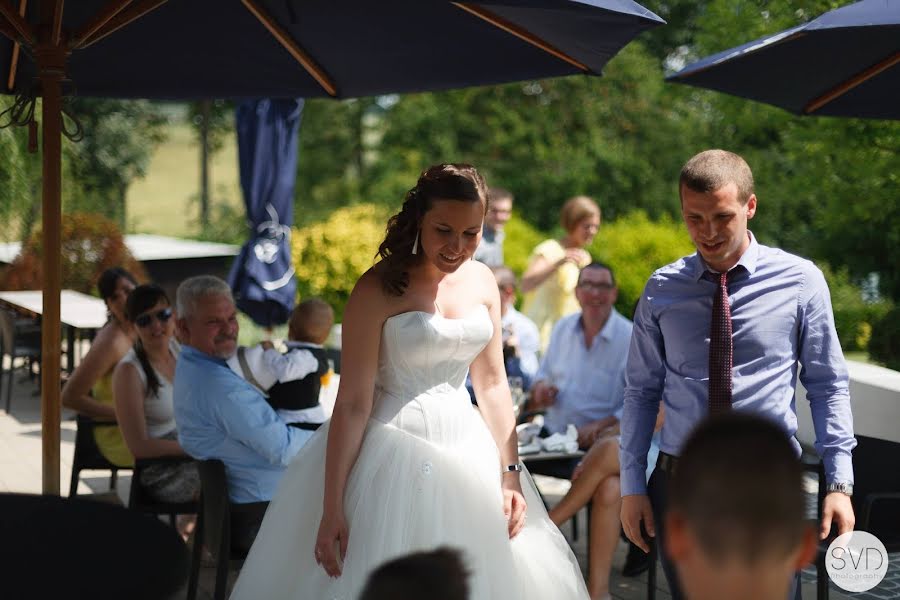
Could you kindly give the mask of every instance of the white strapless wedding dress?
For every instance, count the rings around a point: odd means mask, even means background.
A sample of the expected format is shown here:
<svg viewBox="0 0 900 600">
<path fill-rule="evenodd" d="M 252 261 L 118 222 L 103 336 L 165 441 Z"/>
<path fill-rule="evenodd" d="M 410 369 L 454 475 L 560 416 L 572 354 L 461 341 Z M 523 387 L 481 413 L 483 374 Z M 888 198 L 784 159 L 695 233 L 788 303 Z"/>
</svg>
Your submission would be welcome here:
<svg viewBox="0 0 900 600">
<path fill-rule="evenodd" d="M 510 541 L 502 509 L 499 457 L 495 443 L 478 412 L 474 409 L 464 386 L 468 366 L 492 336 L 492 323 L 483 305 L 464 318 L 454 319 L 418 311 L 400 313 L 384 323 L 373 408 L 358 457 L 345 487 L 345 508 L 349 529 L 349 543 L 341 577 L 330 579 L 314 559 L 314 546 L 322 511 L 327 424 L 304 446 L 285 474 L 234 589 L 232 599 L 356 600 L 370 572 L 385 561 L 413 551 L 432 549 L 444 545 L 461 549 L 469 570 L 472 600 L 563 600 L 588 598 L 580 569 L 564 537 L 550 520 L 528 474 L 523 472 L 522 485 L 528 505 L 526 527 Z"/>
</svg>

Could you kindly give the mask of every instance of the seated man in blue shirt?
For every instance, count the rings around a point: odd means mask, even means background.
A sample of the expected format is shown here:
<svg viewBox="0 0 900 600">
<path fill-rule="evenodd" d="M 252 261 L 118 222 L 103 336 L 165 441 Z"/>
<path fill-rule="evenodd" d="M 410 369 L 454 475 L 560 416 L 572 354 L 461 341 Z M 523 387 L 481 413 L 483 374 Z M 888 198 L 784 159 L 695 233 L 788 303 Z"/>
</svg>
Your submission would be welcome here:
<svg viewBox="0 0 900 600">
<path fill-rule="evenodd" d="M 257 532 L 266 508 L 286 467 L 313 432 L 290 427 L 281 420 L 258 390 L 231 370 L 225 361 L 236 351 L 238 330 L 235 306 L 228 283 L 211 276 L 197 276 L 185 280 L 177 290 L 177 331 L 183 346 L 176 368 L 174 386 L 174 408 L 180 444 L 188 454 L 198 459 L 220 459 L 225 465 L 230 500 L 235 503 L 258 505 L 258 511 L 237 513 L 242 517 L 232 522 L 232 546 L 240 550 L 248 550 Z"/>
<path fill-rule="evenodd" d="M 575 293 L 582 311 L 562 318 L 554 325 L 547 349 L 533 384 L 531 410 L 546 410 L 544 426 L 548 433 L 564 433 L 569 424 L 574 424 L 578 430 L 579 447 L 587 450 L 603 433 L 614 433 L 623 404 L 625 366 L 633 324 L 615 310 L 614 304 L 617 298 L 617 289 L 612 271 L 608 266 L 594 261 L 580 271 Z"/>
</svg>

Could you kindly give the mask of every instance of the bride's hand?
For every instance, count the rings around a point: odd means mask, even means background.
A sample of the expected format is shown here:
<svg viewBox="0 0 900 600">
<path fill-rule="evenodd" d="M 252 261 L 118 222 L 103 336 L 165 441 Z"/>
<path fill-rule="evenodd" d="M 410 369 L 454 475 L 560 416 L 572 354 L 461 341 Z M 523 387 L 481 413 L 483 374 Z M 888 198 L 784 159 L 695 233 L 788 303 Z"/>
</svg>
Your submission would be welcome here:
<svg viewBox="0 0 900 600">
<path fill-rule="evenodd" d="M 504 514 L 508 521 L 509 538 L 515 537 L 525 525 L 526 511 L 527 507 L 518 477 L 518 473 L 503 474 L 502 488 L 504 504 L 503 508 Z"/>
<path fill-rule="evenodd" d="M 330 577 L 337 577 L 341 575 L 342 566 L 347 548 L 349 531 L 342 509 L 333 514 L 324 514 L 320 523 L 314 551 L 316 560 L 323 568 Z"/>
</svg>

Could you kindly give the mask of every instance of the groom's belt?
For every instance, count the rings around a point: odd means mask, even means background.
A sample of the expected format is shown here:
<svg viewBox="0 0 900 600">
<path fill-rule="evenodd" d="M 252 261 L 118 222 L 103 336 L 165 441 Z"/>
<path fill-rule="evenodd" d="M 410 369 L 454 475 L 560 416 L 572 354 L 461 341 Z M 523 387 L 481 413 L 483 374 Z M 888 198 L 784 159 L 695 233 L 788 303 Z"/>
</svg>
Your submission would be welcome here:
<svg viewBox="0 0 900 600">
<path fill-rule="evenodd" d="M 656 464 L 656 468 L 670 475 L 674 474 L 678 461 L 678 457 L 661 451 L 659 451 Z"/>
</svg>

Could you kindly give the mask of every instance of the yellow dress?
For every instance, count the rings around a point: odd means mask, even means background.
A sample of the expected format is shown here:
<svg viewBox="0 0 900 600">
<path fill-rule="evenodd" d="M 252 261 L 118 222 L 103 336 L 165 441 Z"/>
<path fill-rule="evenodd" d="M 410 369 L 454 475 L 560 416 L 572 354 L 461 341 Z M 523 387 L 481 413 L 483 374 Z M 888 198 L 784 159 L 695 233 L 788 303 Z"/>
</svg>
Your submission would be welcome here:
<svg viewBox="0 0 900 600">
<path fill-rule="evenodd" d="M 113 464 L 122 467 L 133 467 L 134 459 L 127 447 L 118 425 L 99 425 L 94 427 L 94 439 L 102 455 Z M 98 402 L 112 406 L 114 402 L 112 388 L 112 370 L 105 375 L 99 378 L 92 389 L 92 397 Z"/>
<path fill-rule="evenodd" d="M 586 265 L 577 266 L 569 261 L 560 266 L 543 282 L 536 288 L 525 295 L 522 312 L 536 324 L 540 332 L 542 352 L 546 350 L 553 326 L 562 316 L 578 312 L 580 307 L 575 296 L 575 290 L 580 269 Z M 529 260 L 529 267 L 540 257 L 553 264 L 565 257 L 565 249 L 555 238 L 543 242 L 536 246 Z"/>
</svg>

